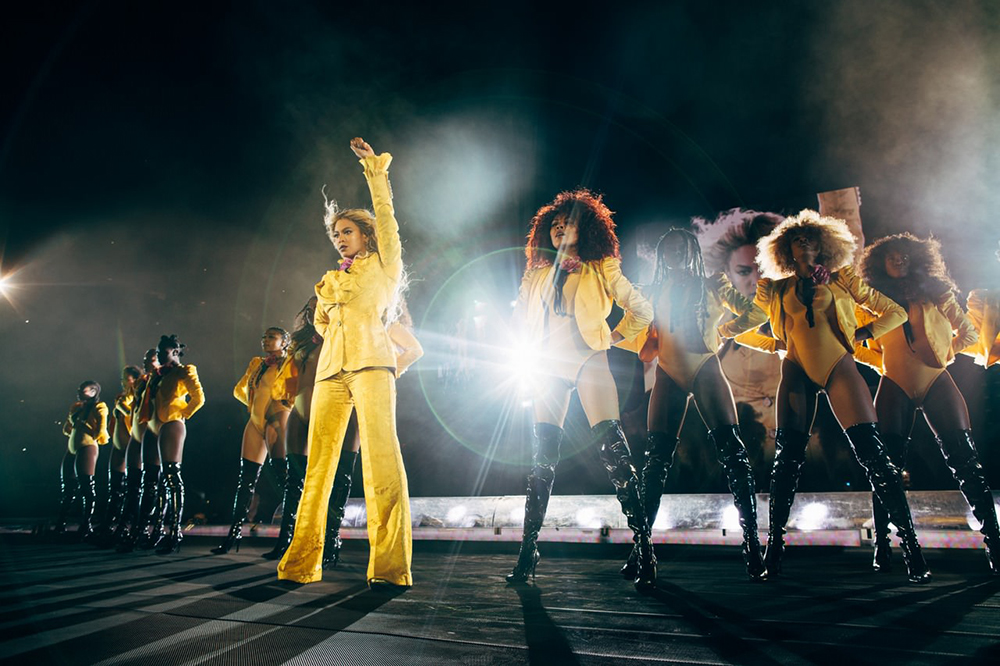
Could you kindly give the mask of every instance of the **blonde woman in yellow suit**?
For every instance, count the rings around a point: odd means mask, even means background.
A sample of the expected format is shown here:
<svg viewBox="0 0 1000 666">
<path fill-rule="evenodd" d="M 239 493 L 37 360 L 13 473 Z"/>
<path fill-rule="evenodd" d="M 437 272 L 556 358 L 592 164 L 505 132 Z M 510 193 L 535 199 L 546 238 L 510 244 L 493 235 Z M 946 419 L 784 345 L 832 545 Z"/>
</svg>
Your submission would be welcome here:
<svg viewBox="0 0 1000 666">
<path fill-rule="evenodd" d="M 351 141 L 351 148 L 360 159 L 372 198 L 374 213 L 358 209 L 338 209 L 330 203 L 326 218 L 327 233 L 343 260 L 339 270 L 329 271 L 316 287 L 317 303 L 314 326 L 324 340 L 318 361 L 309 424 L 309 462 L 292 543 L 278 565 L 278 578 L 304 583 L 321 580 L 327 505 L 352 409 L 356 409 L 363 452 L 362 459 L 370 552 L 367 574 L 368 586 L 411 586 L 412 533 L 406 476 L 396 431 L 395 352 L 384 321 L 394 308 L 404 276 L 401 246 L 388 178 L 389 154 L 377 155 L 360 137 Z"/>
<path fill-rule="evenodd" d="M 981 526 L 990 568 L 994 575 L 1000 575 L 1000 530 L 992 493 L 986 482 L 976 451 L 966 402 L 946 368 L 957 353 L 977 341 L 977 331 L 955 298 L 955 288 L 942 258 L 938 241 L 931 239 L 924 240 L 904 233 L 880 239 L 866 249 L 861 266 L 863 277 L 874 287 L 907 308 L 909 317 L 906 324 L 866 343 L 876 358 L 868 361 L 883 375 L 874 402 L 891 461 L 901 469 L 905 466 L 907 447 L 917 409 L 937 438 L 945 459 Z M 873 497 L 874 549 L 873 567 L 875 571 L 890 571 L 889 518 L 877 497 Z"/>
<path fill-rule="evenodd" d="M 88 541 L 94 534 L 92 523 L 96 494 L 94 477 L 98 455 L 98 446 L 109 442 L 107 405 L 99 400 L 101 388 L 97 381 L 87 380 L 80 385 L 76 402 L 72 405 L 62 431 L 68 438 L 67 449 L 61 468 L 61 483 L 62 497 L 59 517 L 56 526 L 56 532 L 64 532 L 68 515 L 76 498 L 78 488 L 82 490 L 82 514 L 78 535 Z"/>
<path fill-rule="evenodd" d="M 788 218 L 758 244 L 758 262 L 765 277 L 759 282 L 755 300 L 759 312 L 744 322 L 730 322 L 719 329 L 727 337 L 770 320 L 772 334 L 787 348 L 776 402 L 777 418 L 776 452 L 771 479 L 769 513 L 770 523 L 765 562 L 769 576 L 780 574 L 785 530 L 804 459 L 819 391 L 825 392 L 834 413 L 845 430 L 857 458 L 865 470 L 874 491 L 898 529 L 910 582 L 923 583 L 931 578 L 918 543 L 899 471 L 890 461 L 876 422 L 877 417 L 866 385 L 856 367 L 853 355 L 855 342 L 884 335 L 907 321 L 905 309 L 867 285 L 851 268 L 856 243 L 845 222 L 806 210 Z M 860 305 L 878 316 L 866 326 L 858 328 L 855 310 Z"/>
<path fill-rule="evenodd" d="M 234 397 L 247 407 L 249 418 L 244 430 L 242 441 L 239 480 L 236 489 L 230 530 L 222 544 L 212 550 L 212 554 L 225 554 L 235 545 L 238 552 L 242 528 L 247 517 L 263 463 L 268 458 L 283 490 L 288 479 L 286 457 L 286 426 L 294 393 L 289 394 L 277 379 L 284 365 L 288 364 L 287 349 L 291 339 L 287 331 L 278 327 L 270 327 L 261 336 L 261 347 L 265 356 L 252 358 L 244 374 L 234 388 Z"/>
<path fill-rule="evenodd" d="M 616 386 L 608 365 L 607 352 L 611 345 L 635 339 L 652 321 L 652 306 L 622 274 L 612 213 L 599 197 L 584 189 L 561 193 L 534 215 L 526 249 L 528 264 L 522 282 L 515 315 L 524 321 L 529 339 L 538 349 L 537 367 L 541 374 L 534 398 L 533 461 L 527 484 L 523 533 L 518 559 L 506 581 L 513 584 L 525 582 L 533 574 L 539 558 L 537 544 L 553 485 L 565 420 L 572 392 L 576 390 L 600 450 L 600 459 L 607 470 L 636 543 L 635 585 L 639 590 L 654 587 L 656 575 L 649 526 L 640 496 L 638 479 L 621 425 Z M 606 323 L 614 300 L 625 310 L 624 317 L 613 332 Z"/>
<path fill-rule="evenodd" d="M 180 526 L 183 514 L 184 488 L 181 472 L 181 466 L 186 435 L 186 421 L 204 405 L 205 397 L 194 365 L 182 364 L 180 360 L 185 346 L 179 342 L 176 335 L 163 335 L 157 347 L 157 355 L 160 366 L 146 388 L 140 413 L 140 419 L 148 424 L 149 432 L 155 436 L 160 457 L 162 461 L 169 521 L 165 521 L 163 534 L 157 541 L 156 548 L 157 554 L 168 554 L 179 550 L 182 537 Z"/>
</svg>

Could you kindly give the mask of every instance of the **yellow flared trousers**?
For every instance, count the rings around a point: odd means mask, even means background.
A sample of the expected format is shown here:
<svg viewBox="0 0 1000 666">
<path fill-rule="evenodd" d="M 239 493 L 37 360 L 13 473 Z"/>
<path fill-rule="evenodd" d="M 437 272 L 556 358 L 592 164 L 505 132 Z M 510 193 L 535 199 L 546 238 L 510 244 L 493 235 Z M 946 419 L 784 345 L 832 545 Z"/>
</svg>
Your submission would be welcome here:
<svg viewBox="0 0 1000 666">
<path fill-rule="evenodd" d="M 343 371 L 329 379 L 317 382 L 314 389 L 308 433 L 309 445 L 308 465 L 292 543 L 279 563 L 277 577 L 302 583 L 316 582 L 322 579 L 322 560 L 329 500 L 352 408 L 357 410 L 370 553 L 367 580 L 378 579 L 405 586 L 411 586 L 412 534 L 407 480 L 396 432 L 396 403 L 395 378 L 390 371 L 383 369 L 367 369 L 353 372 Z"/>
</svg>

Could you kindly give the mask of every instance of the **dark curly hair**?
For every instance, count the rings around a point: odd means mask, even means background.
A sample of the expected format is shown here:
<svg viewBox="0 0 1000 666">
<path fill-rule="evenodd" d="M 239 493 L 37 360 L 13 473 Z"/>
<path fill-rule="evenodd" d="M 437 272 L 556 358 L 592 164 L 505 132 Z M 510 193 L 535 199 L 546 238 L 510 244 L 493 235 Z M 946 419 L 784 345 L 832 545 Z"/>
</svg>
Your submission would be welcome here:
<svg viewBox="0 0 1000 666">
<path fill-rule="evenodd" d="M 957 287 L 949 274 L 941 253 L 939 241 L 932 237 L 924 240 L 905 232 L 880 238 L 865 249 L 861 262 L 861 274 L 867 283 L 905 307 L 911 302 L 926 300 L 937 301 L 949 291 L 957 291 Z M 894 250 L 909 257 L 909 273 L 906 278 L 896 279 L 889 276 L 885 269 L 886 258 Z"/>
<path fill-rule="evenodd" d="M 552 265 L 555 248 L 551 244 L 550 233 L 554 220 L 563 216 L 577 223 L 579 239 L 577 248 L 580 259 L 585 262 L 603 259 L 607 257 L 619 257 L 619 242 L 616 235 L 612 211 L 604 204 L 602 195 L 597 195 L 584 188 L 559 193 L 552 202 L 540 208 L 533 217 L 527 239 L 525 252 L 529 269 Z"/>
<path fill-rule="evenodd" d="M 157 351 L 165 351 L 171 349 L 180 349 L 179 356 L 183 356 L 186 345 L 180 342 L 179 342 L 177 334 L 168 335 L 162 335 L 157 346 Z"/>
</svg>

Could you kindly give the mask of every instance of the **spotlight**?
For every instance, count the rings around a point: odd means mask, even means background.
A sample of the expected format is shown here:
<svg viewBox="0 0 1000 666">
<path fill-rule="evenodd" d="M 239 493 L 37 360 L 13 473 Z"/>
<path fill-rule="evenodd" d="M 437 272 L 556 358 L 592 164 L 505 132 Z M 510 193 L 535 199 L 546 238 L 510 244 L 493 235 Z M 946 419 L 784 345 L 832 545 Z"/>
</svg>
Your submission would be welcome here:
<svg viewBox="0 0 1000 666">
<path fill-rule="evenodd" d="M 723 510 L 722 525 L 723 529 L 732 531 L 741 530 L 739 511 L 735 506 L 728 506 Z"/>
<path fill-rule="evenodd" d="M 523 397 L 522 406 L 530 405 L 529 397 L 537 381 L 538 365 L 538 356 L 534 347 L 524 342 L 519 342 L 509 349 L 510 356 L 507 366 L 512 378 L 516 383 L 518 394 Z"/>
<path fill-rule="evenodd" d="M 813 502 L 804 507 L 797 521 L 797 526 L 800 530 L 809 531 L 820 529 L 829 513 L 827 506 L 818 502 Z"/>
</svg>

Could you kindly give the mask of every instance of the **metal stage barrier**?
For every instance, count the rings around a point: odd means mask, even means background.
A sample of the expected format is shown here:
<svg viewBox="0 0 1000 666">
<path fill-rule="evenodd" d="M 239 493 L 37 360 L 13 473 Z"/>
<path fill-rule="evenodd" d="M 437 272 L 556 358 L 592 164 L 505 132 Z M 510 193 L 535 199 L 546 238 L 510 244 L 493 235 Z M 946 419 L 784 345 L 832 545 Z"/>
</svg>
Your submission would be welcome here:
<svg viewBox="0 0 1000 666">
<path fill-rule="evenodd" d="M 415 540 L 519 542 L 524 514 L 524 496 L 499 496 L 495 497 L 411 497 L 412 532 Z M 787 529 L 786 543 L 790 545 L 816 545 L 854 547 L 871 545 L 871 494 L 855 492 L 797 494 Z M 739 545 L 743 539 L 730 494 L 692 494 L 688 495 L 664 495 L 653 531 L 653 542 L 665 544 Z M 552 496 L 539 541 L 586 543 L 630 543 L 633 538 L 614 495 L 565 496 Z M 916 491 L 907 493 L 921 545 L 932 548 L 982 548 L 979 525 L 960 491 L 949 491 Z M 364 499 L 349 500 L 341 537 L 353 539 L 367 539 Z M 757 496 L 759 527 L 763 541 L 768 527 L 768 495 Z M 225 536 L 228 526 L 206 525 L 187 528 L 186 534 Z M 275 524 L 244 528 L 244 536 L 274 537 L 279 529 Z"/>
</svg>

